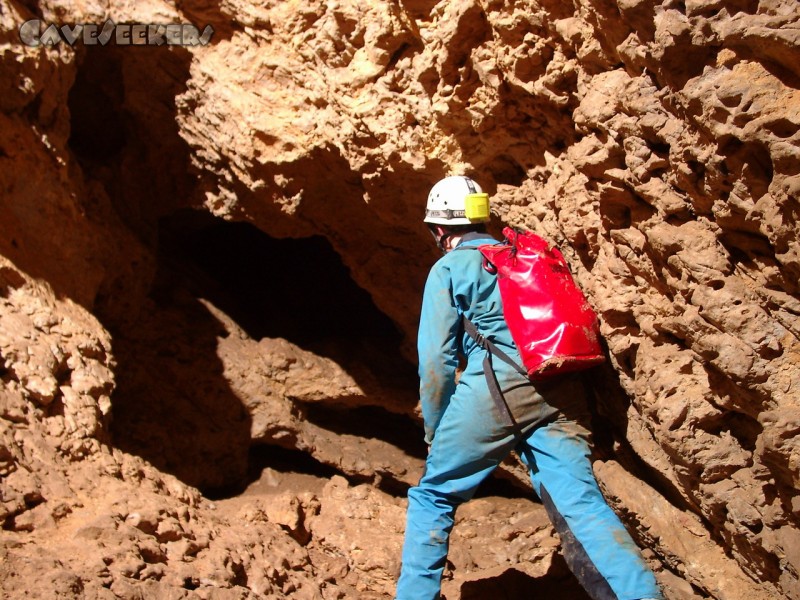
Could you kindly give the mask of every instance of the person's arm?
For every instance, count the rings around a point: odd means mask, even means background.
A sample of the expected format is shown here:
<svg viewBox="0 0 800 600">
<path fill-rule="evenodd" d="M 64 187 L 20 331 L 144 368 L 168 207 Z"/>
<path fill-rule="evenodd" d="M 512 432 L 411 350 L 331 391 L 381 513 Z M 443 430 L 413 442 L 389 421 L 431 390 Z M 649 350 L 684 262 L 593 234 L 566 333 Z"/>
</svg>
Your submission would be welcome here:
<svg viewBox="0 0 800 600">
<path fill-rule="evenodd" d="M 449 270 L 440 264 L 434 267 L 429 275 L 424 291 L 418 339 L 419 370 L 420 382 L 420 397 L 425 430 L 425 442 L 431 444 L 436 429 L 455 389 L 455 379 L 458 362 L 458 335 L 460 327 L 460 316 L 453 302 Z"/>
</svg>

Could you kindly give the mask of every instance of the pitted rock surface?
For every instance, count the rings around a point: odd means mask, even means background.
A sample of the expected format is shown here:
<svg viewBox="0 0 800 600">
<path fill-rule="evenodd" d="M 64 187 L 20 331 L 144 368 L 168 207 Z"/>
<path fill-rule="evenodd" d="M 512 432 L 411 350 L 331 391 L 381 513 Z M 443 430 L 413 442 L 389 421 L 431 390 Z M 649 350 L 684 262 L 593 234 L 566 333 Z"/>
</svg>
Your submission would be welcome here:
<svg viewBox="0 0 800 600">
<path fill-rule="evenodd" d="M 587 375 L 595 411 L 596 472 L 606 495 L 644 550 L 669 598 L 800 598 L 800 446 L 800 291 L 800 174 L 800 9 L 794 0 L 672 0 L 315 2 L 166 1 L 0 2 L 0 399 L 0 588 L 6 597 L 111 598 L 391 598 L 399 564 L 406 488 L 419 478 L 425 453 L 415 395 L 414 344 L 422 285 L 437 252 L 420 221 L 428 188 L 443 175 L 470 174 L 492 195 L 493 232 L 507 225 L 533 230 L 560 246 L 598 314 L 610 361 Z M 559 543 L 518 464 L 508 461 L 494 483 L 514 490 L 479 497 L 460 511 L 443 592 L 450 600 L 513 593 L 583 597 L 558 556 Z M 209 232 L 233 222 L 250 224 L 266 240 L 324 239 L 349 279 L 369 294 L 375 312 L 395 325 L 397 337 L 346 328 L 296 338 L 261 334 L 268 321 L 310 317 L 258 307 L 256 288 L 289 261 L 276 250 L 268 262 L 211 245 Z M 118 45 L 23 45 L 18 28 L 32 18 L 47 23 L 189 23 L 216 28 L 209 45 L 135 48 Z M 322 298 L 339 320 L 334 304 L 364 308 L 338 289 L 316 289 L 304 266 L 267 292 L 280 297 L 290 285 Z M 246 269 L 235 290 L 199 259 L 203 250 Z"/>
</svg>

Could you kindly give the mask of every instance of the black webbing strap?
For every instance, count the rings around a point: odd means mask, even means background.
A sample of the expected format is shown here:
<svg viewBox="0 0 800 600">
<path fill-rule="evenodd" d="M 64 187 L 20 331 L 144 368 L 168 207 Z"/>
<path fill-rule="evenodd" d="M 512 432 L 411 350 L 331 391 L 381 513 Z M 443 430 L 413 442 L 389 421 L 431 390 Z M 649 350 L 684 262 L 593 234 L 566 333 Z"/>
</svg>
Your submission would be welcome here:
<svg viewBox="0 0 800 600">
<path fill-rule="evenodd" d="M 475 340 L 478 345 L 486 350 L 490 353 L 496 355 L 502 360 L 511 366 L 524 377 L 528 377 L 527 369 L 525 369 L 500 349 L 490 340 L 479 333 L 475 325 L 465 316 L 463 316 L 465 331 Z"/>
<path fill-rule="evenodd" d="M 528 373 L 492 342 L 479 333 L 476 327 L 470 320 L 463 316 L 463 322 L 465 330 L 486 353 L 483 363 L 483 368 L 489 391 L 499 411 L 509 422 L 517 439 L 522 439 L 522 432 L 511 411 L 499 385 L 492 363 L 492 356 L 496 355 L 502 360 L 512 366 L 526 378 Z"/>
</svg>

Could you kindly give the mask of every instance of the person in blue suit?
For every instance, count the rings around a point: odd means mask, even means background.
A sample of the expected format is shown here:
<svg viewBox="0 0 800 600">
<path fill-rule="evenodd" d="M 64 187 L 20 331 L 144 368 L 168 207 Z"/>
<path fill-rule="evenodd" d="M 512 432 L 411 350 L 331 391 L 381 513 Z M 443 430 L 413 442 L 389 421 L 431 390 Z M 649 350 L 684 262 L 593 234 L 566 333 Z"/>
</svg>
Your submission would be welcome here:
<svg viewBox="0 0 800 600">
<path fill-rule="evenodd" d="M 439 181 L 429 192 L 425 220 L 444 255 L 432 266 L 424 290 L 418 338 L 420 397 L 428 453 L 424 472 L 418 485 L 409 489 L 407 516 L 401 571 L 396 590 L 396 600 L 434 600 L 440 598 L 441 582 L 457 506 L 471 498 L 482 481 L 515 449 L 529 469 L 534 489 L 559 534 L 565 560 L 586 591 L 594 600 L 638 600 L 663 598 L 653 574 L 628 532 L 603 498 L 591 468 L 587 405 L 580 377 L 565 375 L 546 382 L 533 382 L 503 361 L 493 361 L 494 371 L 512 418 L 493 400 L 482 363 L 486 352 L 464 328 L 464 316 L 502 351 L 521 364 L 521 360 L 504 319 L 497 277 L 484 269 L 478 246 L 497 242 L 486 232 L 485 223 L 490 217 L 488 196 L 470 177 L 452 176 Z"/>
</svg>

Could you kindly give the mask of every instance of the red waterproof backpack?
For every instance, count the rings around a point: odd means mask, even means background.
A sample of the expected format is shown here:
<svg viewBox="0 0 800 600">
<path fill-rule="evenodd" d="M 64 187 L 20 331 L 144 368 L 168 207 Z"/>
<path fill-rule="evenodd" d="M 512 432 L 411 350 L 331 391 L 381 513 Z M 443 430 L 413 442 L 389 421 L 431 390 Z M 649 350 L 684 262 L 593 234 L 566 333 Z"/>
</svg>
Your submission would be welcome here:
<svg viewBox="0 0 800 600">
<path fill-rule="evenodd" d="M 503 231 L 505 242 L 477 247 L 485 258 L 485 268 L 496 273 L 503 304 L 504 317 L 523 361 L 527 376 L 535 381 L 554 375 L 581 370 L 597 365 L 605 360 L 599 340 L 598 319 L 583 293 L 573 280 L 567 264 L 561 252 L 533 233 L 516 231 L 508 226 Z M 484 347 L 504 360 L 508 359 L 490 342 L 479 335 L 472 323 L 465 321 L 466 330 Z M 515 364 L 519 372 L 524 371 Z"/>
</svg>

